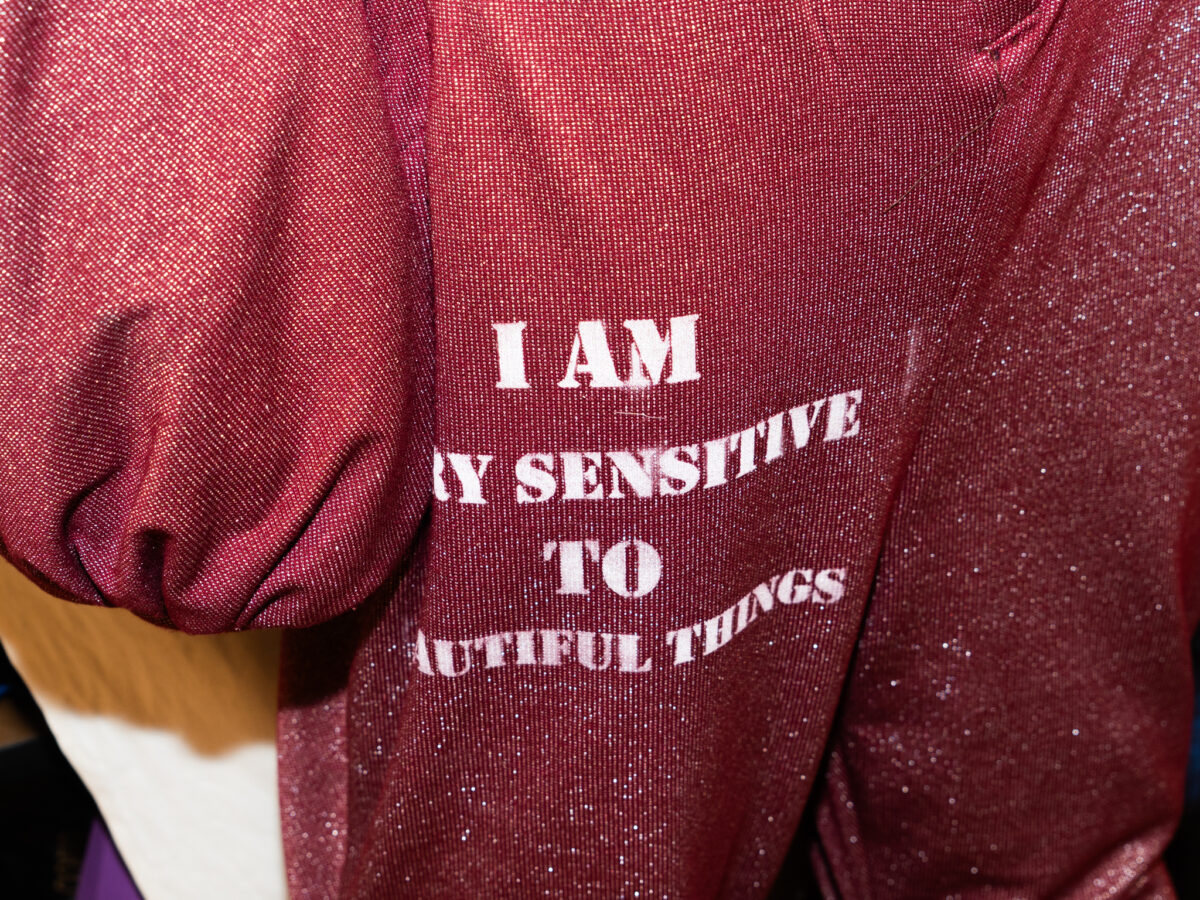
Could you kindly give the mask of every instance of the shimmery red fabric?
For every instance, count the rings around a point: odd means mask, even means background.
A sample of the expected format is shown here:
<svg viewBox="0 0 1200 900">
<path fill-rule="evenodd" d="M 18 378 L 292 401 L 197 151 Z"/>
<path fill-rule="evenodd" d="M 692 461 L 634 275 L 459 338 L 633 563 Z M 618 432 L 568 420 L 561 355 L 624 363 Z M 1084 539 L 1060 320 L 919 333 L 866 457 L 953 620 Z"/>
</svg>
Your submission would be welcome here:
<svg viewBox="0 0 1200 900">
<path fill-rule="evenodd" d="M 6 557 L 63 598 L 116 605 L 186 631 L 287 626 L 279 733 L 284 832 L 294 897 L 755 897 L 796 895 L 783 861 L 810 853 L 824 894 L 843 898 L 1173 896 L 1159 859 L 1180 809 L 1192 690 L 1187 645 L 1200 611 L 1196 565 L 1200 323 L 1196 188 L 1198 9 L 1178 0 L 796 3 L 422 2 L 112 3 L 23 4 L 4 14 L 4 293 L 0 302 L 0 532 Z"/>
</svg>

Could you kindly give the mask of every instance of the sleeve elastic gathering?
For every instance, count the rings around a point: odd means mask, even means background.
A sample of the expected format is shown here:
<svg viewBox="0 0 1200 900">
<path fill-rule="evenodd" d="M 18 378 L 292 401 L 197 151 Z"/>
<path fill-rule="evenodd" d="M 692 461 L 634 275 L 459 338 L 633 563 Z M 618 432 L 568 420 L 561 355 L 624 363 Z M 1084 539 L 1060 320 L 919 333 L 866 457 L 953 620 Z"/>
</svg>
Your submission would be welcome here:
<svg viewBox="0 0 1200 900">
<path fill-rule="evenodd" d="M 5 556 L 48 591 L 78 602 L 124 607 L 147 620 L 193 633 L 316 624 L 361 601 L 403 558 L 429 501 L 432 310 L 419 209 L 387 133 L 380 80 L 359 6 L 351 2 L 163 3 L 109 0 L 31 6 L 0 19 L 5 51 L 0 86 L 0 199 L 0 545 Z"/>
</svg>

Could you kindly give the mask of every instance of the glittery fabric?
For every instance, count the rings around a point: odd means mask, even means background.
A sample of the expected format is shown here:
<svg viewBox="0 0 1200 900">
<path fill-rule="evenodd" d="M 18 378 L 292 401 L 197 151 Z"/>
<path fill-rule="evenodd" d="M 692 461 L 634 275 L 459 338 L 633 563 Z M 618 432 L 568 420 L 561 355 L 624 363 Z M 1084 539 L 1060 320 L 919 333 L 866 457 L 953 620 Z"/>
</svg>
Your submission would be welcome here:
<svg viewBox="0 0 1200 900">
<path fill-rule="evenodd" d="M 1196 9 L 1178 0 L 794 3 L 333 1 L 322 4 L 27 3 L 4 9 L 4 292 L 0 300 L 0 537 L 7 557 L 63 598 L 116 605 L 190 632 L 287 625 L 279 733 L 283 825 L 292 895 L 307 898 L 530 896 L 741 898 L 795 895 L 778 874 L 793 843 L 832 898 L 1173 896 L 1159 859 L 1180 810 L 1191 712 L 1189 640 L 1197 618 L 1197 442 L 1200 263 L 1196 247 Z"/>
</svg>

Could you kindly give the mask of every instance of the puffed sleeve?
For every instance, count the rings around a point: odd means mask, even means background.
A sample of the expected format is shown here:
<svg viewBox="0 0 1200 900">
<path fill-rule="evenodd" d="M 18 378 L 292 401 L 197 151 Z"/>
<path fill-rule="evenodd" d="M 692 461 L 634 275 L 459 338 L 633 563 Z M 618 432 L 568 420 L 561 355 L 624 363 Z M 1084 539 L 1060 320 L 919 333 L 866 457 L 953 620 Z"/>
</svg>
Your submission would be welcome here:
<svg viewBox="0 0 1200 900">
<path fill-rule="evenodd" d="M 6 558 L 52 593 L 78 602 L 122 607 L 158 624 L 196 633 L 315 624 L 353 607 L 403 562 L 427 507 L 430 481 L 432 330 L 423 200 L 409 183 L 386 124 L 379 75 L 360 4 L 354 0 L 268 0 L 249 4 L 160 0 L 20 1 L 0 11 L 0 545 Z"/>
</svg>

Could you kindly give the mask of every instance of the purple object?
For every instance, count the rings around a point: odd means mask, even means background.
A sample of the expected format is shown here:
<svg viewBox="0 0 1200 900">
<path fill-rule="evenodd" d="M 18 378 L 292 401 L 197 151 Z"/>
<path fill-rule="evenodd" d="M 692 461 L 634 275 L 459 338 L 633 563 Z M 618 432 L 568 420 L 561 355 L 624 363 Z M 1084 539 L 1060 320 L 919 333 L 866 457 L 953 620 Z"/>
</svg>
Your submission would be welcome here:
<svg viewBox="0 0 1200 900">
<path fill-rule="evenodd" d="M 103 821 L 98 818 L 93 821 L 80 874 L 75 900 L 143 900 L 121 858 Z"/>
</svg>

